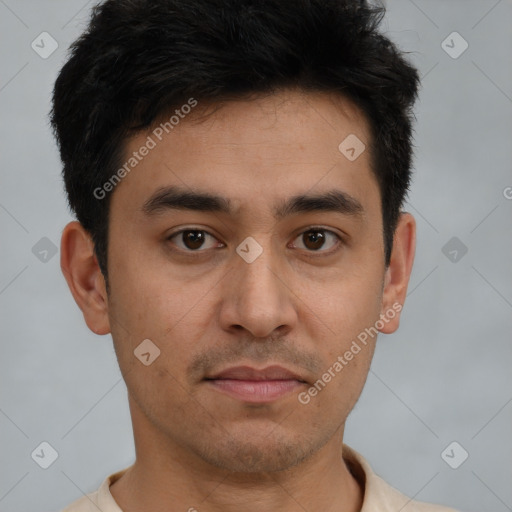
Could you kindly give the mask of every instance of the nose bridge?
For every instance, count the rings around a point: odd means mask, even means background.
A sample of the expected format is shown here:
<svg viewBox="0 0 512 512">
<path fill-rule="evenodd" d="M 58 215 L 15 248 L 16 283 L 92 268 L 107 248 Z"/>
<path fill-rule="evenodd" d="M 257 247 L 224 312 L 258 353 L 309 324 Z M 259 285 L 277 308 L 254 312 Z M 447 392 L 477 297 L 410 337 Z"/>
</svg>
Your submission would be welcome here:
<svg viewBox="0 0 512 512">
<path fill-rule="evenodd" d="M 272 242 L 271 235 L 258 234 L 258 235 L 247 237 L 237 248 L 237 253 L 240 259 L 235 266 L 241 288 L 246 288 L 240 290 L 243 296 L 255 295 L 254 299 L 258 300 L 258 297 L 261 293 L 274 295 L 280 293 L 279 279 L 276 275 L 278 271 L 278 256 L 272 246 Z M 269 295 L 268 299 L 272 299 Z"/>
<path fill-rule="evenodd" d="M 226 327 L 241 326 L 250 331 L 255 336 L 268 336 L 275 329 L 284 325 L 290 325 L 294 320 L 294 310 L 287 294 L 287 288 L 283 283 L 284 279 L 280 275 L 280 258 L 276 247 L 273 247 L 271 234 L 259 234 L 244 239 L 236 249 L 236 257 L 230 280 L 228 293 L 224 296 L 223 313 L 223 321 Z"/>
</svg>

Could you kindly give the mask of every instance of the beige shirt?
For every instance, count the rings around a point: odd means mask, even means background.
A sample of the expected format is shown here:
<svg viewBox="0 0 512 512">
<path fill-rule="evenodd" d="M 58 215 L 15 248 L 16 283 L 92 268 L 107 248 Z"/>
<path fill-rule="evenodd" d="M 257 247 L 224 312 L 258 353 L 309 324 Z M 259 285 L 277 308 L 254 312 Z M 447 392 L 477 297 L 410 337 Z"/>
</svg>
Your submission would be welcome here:
<svg viewBox="0 0 512 512">
<path fill-rule="evenodd" d="M 365 459 L 358 452 L 343 444 L 343 456 L 351 472 L 364 488 L 364 498 L 361 512 L 458 512 L 453 509 L 438 505 L 429 504 L 412 500 L 386 483 L 382 478 L 375 474 Z M 77 500 L 60 512 L 105 512 L 123 512 L 110 493 L 109 487 L 127 471 L 128 467 L 107 477 L 103 482 L 98 490 Z"/>
</svg>

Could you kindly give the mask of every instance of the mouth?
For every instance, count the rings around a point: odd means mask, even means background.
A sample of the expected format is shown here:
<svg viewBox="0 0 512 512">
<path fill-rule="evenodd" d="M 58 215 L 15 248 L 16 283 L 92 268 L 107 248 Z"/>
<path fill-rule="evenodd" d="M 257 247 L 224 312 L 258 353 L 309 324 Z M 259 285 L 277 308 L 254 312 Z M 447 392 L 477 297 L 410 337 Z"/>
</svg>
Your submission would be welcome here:
<svg viewBox="0 0 512 512">
<path fill-rule="evenodd" d="M 215 375 L 204 378 L 205 382 L 214 389 L 235 399 L 251 403 L 260 403 L 271 402 L 283 397 L 297 390 L 307 384 L 305 380 L 299 375 L 285 368 L 278 366 L 270 366 L 259 370 L 248 366 L 240 366 L 227 369 Z"/>
</svg>

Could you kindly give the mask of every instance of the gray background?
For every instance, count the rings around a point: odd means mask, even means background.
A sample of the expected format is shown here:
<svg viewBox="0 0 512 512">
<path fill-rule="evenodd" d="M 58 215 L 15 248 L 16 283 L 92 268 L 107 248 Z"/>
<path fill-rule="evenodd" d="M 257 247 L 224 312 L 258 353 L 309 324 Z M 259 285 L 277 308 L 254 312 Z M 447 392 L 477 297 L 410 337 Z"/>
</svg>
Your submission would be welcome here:
<svg viewBox="0 0 512 512">
<path fill-rule="evenodd" d="M 508 0 L 389 0 L 383 29 L 408 53 L 423 75 L 423 87 L 417 108 L 415 177 L 408 207 L 418 221 L 418 249 L 401 328 L 396 334 L 380 337 L 367 385 L 347 425 L 346 442 L 363 454 L 386 481 L 416 499 L 447 504 L 468 512 L 504 512 L 512 509 L 512 392 L 511 379 L 512 286 L 512 176 L 512 3 Z M 132 463 L 134 451 L 126 393 L 109 336 L 98 337 L 87 328 L 61 274 L 58 253 L 42 253 L 50 240 L 58 249 L 62 229 L 71 218 L 67 210 L 60 177 L 60 163 L 47 121 L 51 88 L 70 44 L 84 28 L 92 4 L 80 0 L 30 1 L 0 0 L 0 58 L 1 158 L 0 222 L 2 235 L 0 277 L 1 351 L 0 438 L 0 511 L 5 512 L 50 512 L 97 488 L 106 475 Z M 44 440 L 58 451 L 58 459 L 45 471 L 32 460 L 31 453 Z M 457 441 L 470 456 L 459 468 L 453 470 L 440 455 L 452 441 Z M 30 46 L 43 30 L 49 32 L 60 47 L 44 60 Z M 470 44 L 459 58 L 452 58 L 440 44 L 455 30 Z M 461 447 L 449 452 L 452 465 L 461 460 Z M 447 39 L 452 52 L 461 49 L 461 40 Z M 442 249 L 453 236 L 456 245 Z"/>
</svg>

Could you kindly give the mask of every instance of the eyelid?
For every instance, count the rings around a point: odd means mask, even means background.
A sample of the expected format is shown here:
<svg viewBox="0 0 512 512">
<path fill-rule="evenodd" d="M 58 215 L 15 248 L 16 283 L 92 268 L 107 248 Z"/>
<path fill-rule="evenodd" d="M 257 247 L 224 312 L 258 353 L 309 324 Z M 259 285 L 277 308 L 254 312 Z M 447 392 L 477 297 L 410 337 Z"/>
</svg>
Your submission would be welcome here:
<svg viewBox="0 0 512 512">
<path fill-rule="evenodd" d="M 175 231 L 164 238 L 169 241 L 173 238 L 187 231 L 195 231 L 202 232 L 211 237 L 217 241 L 224 246 L 226 245 L 219 241 L 217 237 L 205 229 L 192 226 L 188 226 L 177 231 Z M 196 250 L 184 249 L 177 247 L 177 250 L 189 254 L 193 254 L 206 252 L 212 249 L 203 249 L 201 248 Z"/>
<path fill-rule="evenodd" d="M 311 225 L 304 228 L 301 228 L 294 236 L 295 238 L 299 235 L 309 231 L 316 231 L 314 230 L 322 231 L 333 234 L 339 238 L 340 238 L 340 240 L 344 238 L 344 235 L 343 235 L 337 231 L 336 231 L 332 228 L 320 225 Z"/>
<path fill-rule="evenodd" d="M 316 250 L 318 251 L 306 250 L 308 256 L 316 255 L 327 256 L 335 253 L 339 250 L 339 246 L 345 242 L 345 238 L 341 235 L 335 231 L 326 227 L 315 225 L 313 225 L 306 228 L 302 228 L 301 231 L 294 235 L 294 240 L 305 233 L 311 231 L 320 231 L 334 235 L 338 240 L 334 247 L 329 250 Z"/>
</svg>

